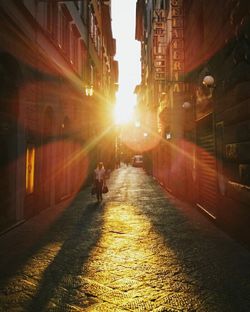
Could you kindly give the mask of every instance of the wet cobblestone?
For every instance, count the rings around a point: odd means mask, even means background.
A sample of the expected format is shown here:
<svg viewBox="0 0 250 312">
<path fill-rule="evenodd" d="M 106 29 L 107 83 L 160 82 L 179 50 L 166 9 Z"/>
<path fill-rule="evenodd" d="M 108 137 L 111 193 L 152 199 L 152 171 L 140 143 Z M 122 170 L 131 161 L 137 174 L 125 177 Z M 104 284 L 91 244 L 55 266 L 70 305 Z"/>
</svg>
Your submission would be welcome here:
<svg viewBox="0 0 250 312">
<path fill-rule="evenodd" d="M 108 184 L 110 190 L 101 206 L 97 205 L 87 189 L 81 192 L 70 206 L 66 208 L 34 246 L 26 250 L 20 250 L 20 257 L 17 256 L 15 269 L 5 273 L 0 280 L 0 311 L 152 311 L 158 312 L 169 311 L 207 311 L 211 312 L 250 311 L 250 253 L 218 229 L 201 214 L 193 208 L 175 199 L 164 191 L 155 181 L 140 169 L 125 166 L 114 172 Z M 2 236 L 0 242 L 8 238 L 8 236 Z M 46 218 L 46 214 L 42 214 L 40 219 Z"/>
</svg>

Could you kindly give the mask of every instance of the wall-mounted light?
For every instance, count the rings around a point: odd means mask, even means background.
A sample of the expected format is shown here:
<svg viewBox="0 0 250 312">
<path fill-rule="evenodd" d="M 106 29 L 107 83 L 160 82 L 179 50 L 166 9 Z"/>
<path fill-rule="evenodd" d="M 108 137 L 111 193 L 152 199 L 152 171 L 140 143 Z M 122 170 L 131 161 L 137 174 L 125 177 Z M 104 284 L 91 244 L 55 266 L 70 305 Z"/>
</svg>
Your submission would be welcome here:
<svg viewBox="0 0 250 312">
<path fill-rule="evenodd" d="M 189 109 L 191 107 L 191 103 L 187 101 L 185 101 L 182 106 L 184 109 Z"/>
<path fill-rule="evenodd" d="M 205 87 L 214 88 L 215 86 L 215 82 L 214 77 L 210 75 L 206 75 L 203 80 L 203 85 L 207 86 Z"/>
<path fill-rule="evenodd" d="M 86 96 L 93 96 L 94 90 L 93 89 L 93 85 L 87 85 L 85 88 L 85 92 Z"/>
<path fill-rule="evenodd" d="M 169 140 L 171 139 L 171 133 L 166 133 L 166 139 Z"/>
<path fill-rule="evenodd" d="M 206 75 L 203 79 L 203 82 L 202 82 L 205 88 L 204 87 L 203 91 L 205 94 L 207 98 L 212 98 L 214 90 L 215 90 L 216 84 L 215 86 L 215 81 L 214 77 L 210 75 Z"/>
</svg>

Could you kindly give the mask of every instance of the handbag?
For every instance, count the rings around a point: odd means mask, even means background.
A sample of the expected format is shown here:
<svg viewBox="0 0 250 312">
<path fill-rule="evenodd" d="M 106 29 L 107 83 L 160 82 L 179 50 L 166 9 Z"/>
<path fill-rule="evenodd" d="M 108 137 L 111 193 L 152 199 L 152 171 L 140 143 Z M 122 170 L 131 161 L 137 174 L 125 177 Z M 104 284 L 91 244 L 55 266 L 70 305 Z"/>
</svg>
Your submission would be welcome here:
<svg viewBox="0 0 250 312">
<path fill-rule="evenodd" d="M 108 191 L 109 191 L 107 186 L 105 185 L 104 184 L 102 191 L 102 193 L 105 193 L 103 194 L 108 193 Z"/>
<path fill-rule="evenodd" d="M 95 195 L 96 193 L 96 187 L 94 185 L 91 190 L 91 195 Z"/>
</svg>

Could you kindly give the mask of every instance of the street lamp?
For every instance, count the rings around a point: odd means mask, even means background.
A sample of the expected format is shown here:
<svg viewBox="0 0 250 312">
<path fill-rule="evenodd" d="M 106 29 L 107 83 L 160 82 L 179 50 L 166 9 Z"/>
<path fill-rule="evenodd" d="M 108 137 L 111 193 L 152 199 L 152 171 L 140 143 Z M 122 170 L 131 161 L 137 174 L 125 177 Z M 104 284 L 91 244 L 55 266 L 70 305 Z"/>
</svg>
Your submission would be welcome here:
<svg viewBox="0 0 250 312">
<path fill-rule="evenodd" d="M 185 101 L 182 106 L 184 109 L 189 109 L 191 107 L 191 103 L 187 101 Z"/>
<path fill-rule="evenodd" d="M 203 85 L 204 85 L 209 88 L 214 88 L 215 86 L 215 82 L 214 77 L 210 75 L 206 75 L 203 79 Z"/>
<path fill-rule="evenodd" d="M 202 82 L 205 87 L 206 87 L 208 92 L 207 96 L 210 98 L 212 98 L 214 89 L 215 89 L 216 85 L 215 86 L 215 81 L 214 77 L 210 75 L 206 75 L 203 79 L 203 82 Z"/>
</svg>

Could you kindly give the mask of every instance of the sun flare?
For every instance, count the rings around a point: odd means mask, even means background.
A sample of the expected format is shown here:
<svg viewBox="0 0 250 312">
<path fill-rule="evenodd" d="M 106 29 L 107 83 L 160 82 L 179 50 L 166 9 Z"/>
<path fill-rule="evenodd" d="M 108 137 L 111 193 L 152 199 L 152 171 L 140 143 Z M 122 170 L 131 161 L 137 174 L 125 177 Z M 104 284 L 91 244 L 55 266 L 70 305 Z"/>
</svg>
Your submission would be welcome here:
<svg viewBox="0 0 250 312">
<path fill-rule="evenodd" d="M 126 101 L 125 103 L 121 101 L 117 101 L 115 108 L 114 115 L 115 123 L 119 125 L 120 124 L 124 124 L 128 123 L 133 120 L 134 114 L 134 103 L 131 103 L 131 101 Z"/>
<path fill-rule="evenodd" d="M 130 108 L 123 106 L 117 105 L 115 109 L 115 123 L 118 124 L 125 124 L 131 121 L 133 116 L 133 110 Z"/>
</svg>

